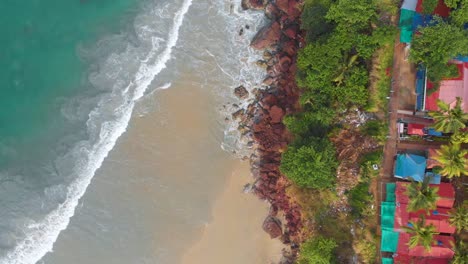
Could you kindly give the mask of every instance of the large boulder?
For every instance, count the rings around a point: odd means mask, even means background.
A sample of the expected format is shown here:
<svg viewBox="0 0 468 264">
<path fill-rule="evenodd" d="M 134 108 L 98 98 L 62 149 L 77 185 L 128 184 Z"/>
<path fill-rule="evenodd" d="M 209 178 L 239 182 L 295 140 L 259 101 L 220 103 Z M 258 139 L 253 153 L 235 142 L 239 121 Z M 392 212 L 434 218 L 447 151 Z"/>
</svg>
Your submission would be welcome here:
<svg viewBox="0 0 468 264">
<path fill-rule="evenodd" d="M 242 0 L 241 5 L 244 10 L 249 9 L 255 9 L 260 10 L 265 8 L 267 0 Z"/>
<path fill-rule="evenodd" d="M 275 45 L 277 44 L 280 39 L 281 35 L 281 27 L 279 23 L 275 21 L 270 25 L 268 25 L 262 28 L 256 35 L 253 39 L 250 45 L 254 48 L 257 49 L 262 50 L 267 48 L 271 48 Z"/>
<path fill-rule="evenodd" d="M 236 88 L 235 87 L 234 92 L 235 96 L 239 98 L 240 99 L 244 99 L 248 98 L 249 94 L 248 90 L 243 86 L 240 86 Z"/>
<path fill-rule="evenodd" d="M 281 221 L 277 218 L 272 216 L 268 216 L 264 221 L 262 226 L 264 231 L 268 233 L 272 239 L 275 238 L 280 237 L 282 234 L 282 226 Z"/>
<path fill-rule="evenodd" d="M 271 123 L 280 123 L 284 115 L 284 110 L 281 108 L 275 105 L 270 108 L 270 112 L 269 112 L 271 120 Z"/>
</svg>

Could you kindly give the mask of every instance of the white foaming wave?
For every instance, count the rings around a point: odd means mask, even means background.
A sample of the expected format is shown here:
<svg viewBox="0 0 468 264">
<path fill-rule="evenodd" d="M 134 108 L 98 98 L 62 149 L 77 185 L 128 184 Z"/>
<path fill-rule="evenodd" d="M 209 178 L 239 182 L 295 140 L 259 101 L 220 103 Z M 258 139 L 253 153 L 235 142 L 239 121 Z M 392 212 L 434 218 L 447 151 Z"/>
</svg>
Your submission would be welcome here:
<svg viewBox="0 0 468 264">
<path fill-rule="evenodd" d="M 75 146 L 74 151 L 87 154 L 85 160 L 80 162 L 82 166 L 78 172 L 77 178 L 68 186 L 66 200 L 50 213 L 40 222 L 30 225 L 31 230 L 28 231 L 25 239 L 19 242 L 13 250 L 7 254 L 6 258 L 0 259 L 0 263 L 5 264 L 32 264 L 37 262 L 48 252 L 52 251 L 53 246 L 61 231 L 65 230 L 79 203 L 79 199 L 83 196 L 95 173 L 116 143 L 117 139 L 125 132 L 131 117 L 133 109 L 137 100 L 141 98 L 152 81 L 165 67 L 171 57 L 172 49 L 176 45 L 183 19 L 189 8 L 193 0 L 184 0 L 182 6 L 175 15 L 173 25 L 169 33 L 169 39 L 164 50 L 158 57 L 153 65 L 142 64 L 134 80 L 129 84 L 127 88 L 134 87 L 134 91 L 133 96 L 123 95 L 127 100 L 123 100 L 123 104 L 114 111 L 115 119 L 101 123 L 96 144 L 91 145 L 89 141 Z M 92 111 L 89 115 L 88 125 L 90 130 L 98 129 L 95 123 L 99 116 L 100 110 L 105 107 L 104 102 L 101 101 L 97 108 Z M 153 49 L 148 55 L 148 59 L 156 55 Z M 113 91 L 113 95 L 120 93 L 119 91 Z"/>
</svg>

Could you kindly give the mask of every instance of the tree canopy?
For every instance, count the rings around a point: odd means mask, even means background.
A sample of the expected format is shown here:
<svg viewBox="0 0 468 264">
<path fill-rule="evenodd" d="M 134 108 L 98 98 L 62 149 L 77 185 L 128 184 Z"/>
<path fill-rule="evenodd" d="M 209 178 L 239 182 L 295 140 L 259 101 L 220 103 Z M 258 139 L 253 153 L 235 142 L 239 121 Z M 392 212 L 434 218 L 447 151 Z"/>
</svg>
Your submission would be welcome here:
<svg viewBox="0 0 468 264">
<path fill-rule="evenodd" d="M 301 247 L 300 255 L 298 259 L 298 264 L 328 264 L 333 263 L 333 250 L 337 247 L 337 243 L 332 239 L 322 237 L 318 237 L 307 241 L 302 244 Z"/>
<path fill-rule="evenodd" d="M 335 150 L 332 144 L 327 140 L 317 138 L 313 143 L 297 147 L 293 146 L 288 147 L 287 151 L 283 154 L 280 169 L 291 181 L 301 187 L 308 187 L 321 189 L 331 187 L 335 181 L 335 175 L 337 164 Z"/>
<path fill-rule="evenodd" d="M 436 231 L 436 227 L 432 224 L 426 225 L 425 218 L 421 216 L 418 221 L 409 221 L 410 223 L 408 227 L 402 227 L 405 231 L 411 234 L 410 239 L 408 243 L 409 248 L 411 249 L 419 245 L 423 246 L 427 251 L 431 251 L 431 247 L 435 242 L 433 236 L 439 234 Z"/>
<path fill-rule="evenodd" d="M 462 101 L 460 97 L 456 97 L 456 104 L 452 109 L 449 104 L 442 101 L 438 99 L 437 103 L 439 110 L 430 112 L 429 115 L 433 117 L 435 121 L 434 128 L 440 132 L 449 133 L 458 133 L 461 129 L 465 128 L 468 121 L 468 113 L 464 113 L 464 111 L 461 107 Z"/>
<path fill-rule="evenodd" d="M 411 183 L 408 186 L 406 192 L 409 198 L 409 201 L 407 207 L 407 211 L 412 212 L 417 211 L 422 209 L 428 211 L 436 208 L 436 203 L 439 197 L 437 191 L 438 193 L 438 187 L 433 187 L 429 186 L 430 177 L 425 177 L 423 182 L 417 182 L 411 179 Z"/>
<path fill-rule="evenodd" d="M 443 77 L 451 77 L 447 75 L 453 74 L 453 69 L 447 67 L 448 61 L 459 55 L 468 55 L 468 36 L 466 31 L 462 28 L 444 21 L 438 17 L 431 25 L 420 29 L 420 34 L 416 34 L 413 39 L 410 54 L 410 59 L 414 62 L 421 63 L 427 67 L 427 75 L 429 80 L 438 84 Z"/>
<path fill-rule="evenodd" d="M 460 144 L 450 144 L 446 145 L 442 145 L 440 149 L 436 151 L 438 155 L 435 158 L 439 163 L 442 168 L 440 171 L 440 174 L 449 178 L 455 177 L 459 177 L 462 175 L 468 175 L 468 161 L 466 157 L 468 154 L 468 150 L 464 149 L 461 149 Z"/>
</svg>

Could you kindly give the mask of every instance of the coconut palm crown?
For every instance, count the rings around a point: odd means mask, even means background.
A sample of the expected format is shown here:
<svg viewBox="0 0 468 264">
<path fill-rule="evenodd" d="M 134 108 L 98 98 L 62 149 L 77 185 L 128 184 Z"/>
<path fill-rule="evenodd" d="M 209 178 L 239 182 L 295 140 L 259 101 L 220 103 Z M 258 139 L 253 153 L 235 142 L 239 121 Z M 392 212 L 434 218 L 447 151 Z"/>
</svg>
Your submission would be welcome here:
<svg viewBox="0 0 468 264">
<path fill-rule="evenodd" d="M 461 107 L 462 100 L 459 96 L 456 99 L 456 105 L 452 108 L 450 108 L 450 105 L 440 100 L 437 101 L 437 105 L 439 109 L 438 111 L 433 111 L 428 114 L 433 117 L 435 121 L 434 128 L 439 131 L 445 133 L 456 133 L 461 129 L 465 128 L 468 121 L 468 113 L 464 113 L 463 109 Z"/>
<path fill-rule="evenodd" d="M 464 149 L 461 149 L 460 144 L 450 144 L 446 145 L 442 145 L 440 150 L 436 150 L 437 156 L 433 159 L 437 160 L 442 168 L 440 171 L 440 174 L 449 178 L 455 177 L 459 177 L 462 175 L 468 175 L 468 161 L 466 157 L 468 154 L 468 150 Z"/>
<path fill-rule="evenodd" d="M 456 228 L 457 232 L 461 232 L 463 230 L 467 230 L 468 228 L 468 202 L 465 201 L 463 204 L 453 209 L 450 213 L 449 220 L 450 224 Z"/>
<path fill-rule="evenodd" d="M 424 216 L 420 216 L 419 221 L 409 221 L 408 227 L 402 227 L 406 232 L 411 234 L 408 244 L 409 248 L 411 249 L 419 245 L 423 246 L 429 253 L 431 251 L 431 247 L 435 242 L 432 236 L 439 234 L 436 230 L 436 227 L 432 224 L 426 225 Z"/>
<path fill-rule="evenodd" d="M 432 187 L 429 185 L 430 177 L 425 177 L 423 182 L 417 182 L 410 178 L 411 182 L 408 186 L 406 192 L 408 196 L 409 200 L 407 207 L 408 212 L 412 212 L 417 211 L 423 209 L 427 211 L 432 210 L 436 208 L 436 203 L 439 198 L 438 191 L 438 187 Z"/>
</svg>

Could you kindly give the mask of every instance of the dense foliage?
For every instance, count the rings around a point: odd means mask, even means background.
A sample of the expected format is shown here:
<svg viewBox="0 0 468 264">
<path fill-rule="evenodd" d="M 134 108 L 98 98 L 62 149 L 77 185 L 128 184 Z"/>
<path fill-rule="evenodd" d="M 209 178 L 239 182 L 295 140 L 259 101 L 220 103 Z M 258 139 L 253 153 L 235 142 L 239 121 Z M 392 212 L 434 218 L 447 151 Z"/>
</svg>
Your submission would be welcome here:
<svg viewBox="0 0 468 264">
<path fill-rule="evenodd" d="M 353 210 L 354 219 L 346 213 L 335 214 L 330 210 L 331 204 L 323 202 L 318 194 L 329 194 L 333 197 L 339 197 L 336 188 L 336 170 L 339 164 L 336 155 L 336 151 L 330 139 L 335 137 L 346 124 L 340 123 L 340 117 L 350 109 L 374 109 L 381 107 L 387 103 L 386 95 L 380 100 L 379 88 L 370 89 L 370 70 L 376 68 L 374 63 L 380 64 L 379 58 L 387 58 L 376 71 L 379 76 L 376 80 L 383 80 L 380 86 L 389 86 L 390 78 L 381 77 L 391 65 L 393 48 L 392 44 L 397 31 L 388 18 L 391 10 L 396 12 L 397 3 L 393 0 L 305 0 L 301 26 L 307 33 L 307 44 L 299 51 L 297 61 L 298 70 L 297 82 L 302 91 L 299 101 L 301 109 L 298 113 L 284 117 L 283 122 L 295 139 L 283 154 L 280 169 L 294 184 L 289 190 L 294 190 L 296 199 L 303 201 L 304 216 L 323 237 L 313 237 L 302 245 L 298 263 L 333 263 L 332 254 L 337 254 L 337 262 L 346 261 L 353 255 L 358 255 L 362 263 L 374 263 L 377 248 L 375 240 L 363 240 L 371 237 L 376 232 L 356 227 L 353 237 L 349 231 L 357 219 L 361 223 L 367 223 L 365 217 L 372 218 L 368 205 L 373 201 L 368 182 L 375 172 L 371 167 L 380 161 L 381 155 L 377 153 L 372 155 L 371 160 L 364 161 L 360 173 L 367 175 L 357 187 L 349 186 L 346 193 Z M 386 127 L 379 122 L 369 122 L 361 131 L 372 138 L 379 138 Z M 381 55 L 375 56 L 378 49 Z M 361 132 L 356 129 L 355 133 Z"/>
<path fill-rule="evenodd" d="M 442 168 L 440 171 L 440 174 L 449 178 L 455 177 L 459 177 L 463 175 L 468 175 L 468 160 L 466 157 L 468 154 L 468 150 L 461 148 L 460 144 L 449 144 L 447 145 L 442 145 L 440 150 L 436 150 L 437 154 L 435 158 L 439 163 Z"/>
<path fill-rule="evenodd" d="M 365 107 L 369 100 L 368 88 L 369 80 L 369 62 L 376 49 L 391 42 L 394 37 L 395 28 L 379 22 L 376 2 L 372 0 L 357 1 L 349 0 L 332 1 L 328 0 L 312 0 L 306 2 L 302 16 L 302 28 L 306 30 L 310 41 L 299 53 L 297 62 L 299 71 L 297 79 L 299 86 L 304 89 L 300 101 L 303 111 L 295 115 L 285 117 L 284 122 L 287 127 L 295 136 L 297 140 L 284 154 L 281 168 L 284 174 L 295 183 L 304 187 L 321 188 L 332 187 L 334 171 L 337 162 L 331 146 L 328 142 L 326 134 L 333 126 L 337 114 L 352 106 L 361 108 Z M 304 142 L 309 142 L 312 137 L 324 139 L 313 145 L 302 146 Z M 379 133 L 373 127 L 369 126 L 369 133 Z"/>
<path fill-rule="evenodd" d="M 425 177 L 423 182 L 419 182 L 412 180 L 410 184 L 408 185 L 406 194 L 407 194 L 409 199 L 407 207 L 407 212 L 412 212 L 420 210 L 424 210 L 428 211 L 431 210 L 436 209 L 436 203 L 439 198 L 438 191 L 438 187 L 432 187 L 429 185 L 430 177 Z"/>
<path fill-rule="evenodd" d="M 438 100 L 437 103 L 439 110 L 430 112 L 429 114 L 435 121 L 434 128 L 439 131 L 446 133 L 458 133 L 461 129 L 465 128 L 468 121 L 468 113 L 464 113 L 464 111 L 461 106 L 462 102 L 461 97 L 456 97 L 456 103 L 454 107 L 450 107 L 448 103 Z"/>
<path fill-rule="evenodd" d="M 415 34 L 412 44 L 410 55 L 410 59 L 416 63 L 421 63 L 427 67 L 427 75 L 429 80 L 437 85 L 441 81 L 443 77 L 455 77 L 458 75 L 458 71 L 454 65 L 449 66 L 447 62 L 459 55 L 468 55 L 468 36 L 467 31 L 460 26 L 456 24 L 445 21 L 440 18 L 436 18 L 431 25 L 420 29 L 420 34 Z"/>
<path fill-rule="evenodd" d="M 407 227 L 403 226 L 402 228 L 411 235 L 410 239 L 408 243 L 409 248 L 411 249 L 419 245 L 423 246 L 428 252 L 432 249 L 430 248 L 436 243 L 432 236 L 439 234 L 436 230 L 436 227 L 432 223 L 427 225 L 424 217 L 420 217 L 417 221 L 409 221 L 409 226 Z"/>
<path fill-rule="evenodd" d="M 299 186 L 304 187 L 308 187 L 320 189 L 331 187 L 334 182 L 334 178 L 337 164 L 335 156 L 335 150 L 333 146 L 329 141 L 321 139 L 316 139 L 308 145 L 304 145 L 297 147 L 291 145 L 283 155 L 280 170 L 292 181 Z"/>
<path fill-rule="evenodd" d="M 333 239 L 329 239 L 322 237 L 317 237 L 313 239 L 305 242 L 301 246 L 301 252 L 298 261 L 299 264 L 312 264 L 310 263 L 319 264 L 328 264 L 333 263 L 333 250 L 337 247 L 337 243 Z"/>
<path fill-rule="evenodd" d="M 450 22 L 460 27 L 463 27 L 467 22 L 468 24 L 468 0 L 445 0 L 445 4 L 449 7 L 452 8 L 450 15 Z"/>
<path fill-rule="evenodd" d="M 439 0 L 424 0 L 422 3 L 423 13 L 428 14 L 432 14 L 436 7 L 437 7 Z"/>
</svg>

